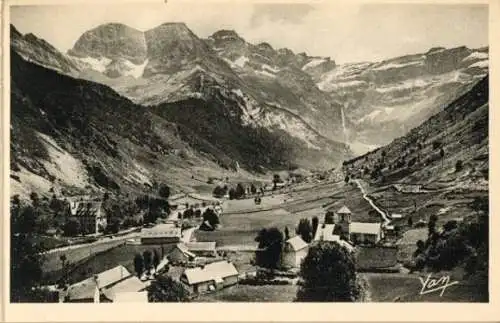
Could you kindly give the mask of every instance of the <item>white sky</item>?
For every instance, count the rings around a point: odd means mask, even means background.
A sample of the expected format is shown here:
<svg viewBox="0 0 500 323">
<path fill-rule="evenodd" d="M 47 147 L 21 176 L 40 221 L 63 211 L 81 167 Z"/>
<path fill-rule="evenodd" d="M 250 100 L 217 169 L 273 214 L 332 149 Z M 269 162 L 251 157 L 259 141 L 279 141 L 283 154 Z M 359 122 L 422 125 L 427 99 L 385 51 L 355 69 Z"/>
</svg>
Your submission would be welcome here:
<svg viewBox="0 0 500 323">
<path fill-rule="evenodd" d="M 157 2 L 112 4 L 21 6 L 11 7 L 11 21 L 21 33 L 32 33 L 46 40 L 62 51 L 69 50 L 83 32 L 104 23 L 119 22 L 141 30 L 147 30 L 165 22 L 185 22 L 191 30 L 200 37 L 206 37 L 219 29 L 233 29 L 246 40 L 253 43 L 266 41 L 275 48 L 288 47 L 297 53 L 304 51 L 310 55 L 329 56 L 339 63 L 365 61 L 374 61 L 406 54 L 424 52 L 435 46 L 451 47 L 464 45 L 474 48 L 488 45 L 488 5 L 462 4 L 458 5 L 442 4 L 350 4 L 335 2 L 317 2 L 313 5 L 304 3 L 253 3 L 237 1 L 228 2 L 189 2 L 177 0 L 170 0 L 166 5 L 161 1 Z"/>
</svg>

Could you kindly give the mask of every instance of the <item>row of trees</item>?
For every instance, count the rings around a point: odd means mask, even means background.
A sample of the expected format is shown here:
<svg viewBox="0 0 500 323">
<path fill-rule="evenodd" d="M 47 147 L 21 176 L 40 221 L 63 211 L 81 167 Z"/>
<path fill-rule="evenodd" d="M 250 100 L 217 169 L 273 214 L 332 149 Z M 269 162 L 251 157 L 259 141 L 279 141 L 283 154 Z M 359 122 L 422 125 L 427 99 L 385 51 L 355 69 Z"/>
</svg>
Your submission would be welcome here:
<svg viewBox="0 0 500 323">
<path fill-rule="evenodd" d="M 148 275 L 151 273 L 151 270 L 157 268 L 161 261 L 162 256 L 163 257 L 157 249 L 153 249 L 153 251 L 149 250 L 145 250 L 142 254 L 138 253 L 134 256 L 134 269 L 138 277 L 141 277 L 144 272 Z M 163 254 L 163 248 L 162 251 Z"/>
<path fill-rule="evenodd" d="M 244 198 L 248 195 L 254 195 L 259 192 L 263 194 L 264 193 L 263 188 L 258 189 L 252 182 L 249 186 L 245 186 L 243 183 L 239 183 L 234 187 L 229 188 L 227 185 L 221 186 L 216 186 L 213 191 L 213 196 L 217 198 L 221 198 L 228 194 L 230 200 Z"/>
</svg>

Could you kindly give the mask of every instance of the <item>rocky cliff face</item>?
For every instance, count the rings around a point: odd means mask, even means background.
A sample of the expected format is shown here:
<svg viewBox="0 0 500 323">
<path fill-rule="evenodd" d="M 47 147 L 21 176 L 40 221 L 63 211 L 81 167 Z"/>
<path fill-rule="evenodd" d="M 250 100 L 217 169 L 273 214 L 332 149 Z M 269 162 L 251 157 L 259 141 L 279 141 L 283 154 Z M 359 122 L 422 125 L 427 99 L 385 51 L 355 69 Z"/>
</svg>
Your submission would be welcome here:
<svg viewBox="0 0 500 323">
<path fill-rule="evenodd" d="M 13 48 L 25 58 L 63 73 L 108 85 L 137 104 L 153 107 L 183 100 L 198 99 L 208 101 L 237 102 L 239 120 L 242 125 L 251 124 L 268 130 L 279 129 L 308 147 L 331 152 L 343 151 L 341 155 L 331 154 L 332 165 L 344 158 L 344 150 L 339 142 L 346 142 L 355 154 L 361 154 L 391 141 L 424 121 L 474 85 L 488 71 L 488 48 L 470 49 L 463 47 L 449 49 L 433 48 L 425 53 L 402 56 L 379 62 L 366 62 L 337 65 L 331 58 L 310 56 L 305 53 L 295 53 L 288 48 L 276 49 L 269 43 L 250 44 L 234 30 L 219 30 L 206 39 L 199 39 L 184 23 L 167 23 L 144 32 L 119 24 L 106 24 L 84 33 L 67 55 L 43 45 L 42 41 L 25 41 L 26 36 L 15 34 Z"/>
<path fill-rule="evenodd" d="M 147 48 L 145 36 L 143 32 L 122 24 L 113 23 L 102 25 L 97 27 L 84 33 L 76 42 L 74 46 L 68 53 L 73 56 L 84 58 L 89 57 L 96 59 L 105 58 L 112 61 L 116 59 L 126 59 L 137 65 L 141 64 L 145 61 L 147 54 Z"/>
<path fill-rule="evenodd" d="M 405 56 L 374 63 L 357 63 L 340 65 L 329 71 L 318 76 L 313 76 L 322 91 L 329 93 L 332 99 L 343 104 L 349 130 L 350 141 L 374 147 L 388 143 L 395 137 L 403 135 L 412 128 L 420 124 L 469 89 L 488 73 L 488 48 L 470 49 L 463 47 L 449 49 L 434 48 L 425 53 Z"/>
</svg>

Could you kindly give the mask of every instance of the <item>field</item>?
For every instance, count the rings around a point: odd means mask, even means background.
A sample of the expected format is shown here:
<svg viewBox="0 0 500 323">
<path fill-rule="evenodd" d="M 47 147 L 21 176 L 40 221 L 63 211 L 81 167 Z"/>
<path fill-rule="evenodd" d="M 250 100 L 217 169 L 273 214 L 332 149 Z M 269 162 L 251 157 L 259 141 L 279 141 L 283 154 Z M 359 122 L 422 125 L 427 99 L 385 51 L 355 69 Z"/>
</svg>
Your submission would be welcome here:
<svg viewBox="0 0 500 323">
<path fill-rule="evenodd" d="M 371 207 L 355 186 L 346 186 L 342 183 L 331 183 L 319 186 L 313 190 L 291 190 L 285 194 L 279 194 L 263 198 L 262 205 L 256 206 L 252 199 L 233 201 L 228 201 L 223 214 L 220 219 L 221 225 L 216 231 L 211 232 L 198 230 L 195 235 L 197 241 L 216 241 L 218 246 L 247 245 L 256 246 L 255 238 L 260 229 L 274 227 L 283 230 L 287 227 L 292 233 L 301 218 L 310 218 L 317 216 L 322 223 L 327 208 L 339 209 L 344 203 L 341 199 L 345 197 L 345 203 L 353 213 L 352 221 L 360 221 L 369 219 L 373 222 L 380 221 L 380 216 L 370 213 Z"/>
<path fill-rule="evenodd" d="M 297 285 L 266 285 L 262 286 L 240 285 L 229 287 L 216 293 L 203 295 L 195 299 L 194 302 L 291 302 L 295 299 L 298 287 Z"/>
<path fill-rule="evenodd" d="M 161 246 L 157 245 L 126 245 L 124 244 L 112 249 L 95 255 L 79 264 L 75 270 L 71 271 L 68 276 L 69 282 L 76 282 L 89 277 L 93 274 L 107 270 L 119 265 L 126 267 L 132 274 L 134 271 L 133 261 L 135 254 L 144 252 L 146 250 L 150 250 L 157 249 L 161 256 Z M 61 274 L 60 270 L 47 274 L 47 279 L 53 282 L 59 278 Z M 164 245 L 164 252 L 166 253 L 173 248 L 173 245 Z"/>
<path fill-rule="evenodd" d="M 420 276 L 425 280 L 428 274 L 422 274 L 419 276 L 415 274 L 390 274 L 368 273 L 362 274 L 367 281 L 370 289 L 370 297 L 372 302 L 391 302 L 395 301 L 400 302 L 484 302 L 488 300 L 487 289 L 481 288 L 475 284 L 469 281 L 460 279 L 462 277 L 455 276 L 454 273 L 450 273 L 451 281 L 460 281 L 457 285 L 449 286 L 441 297 L 439 292 L 420 295 L 422 284 L 419 279 Z M 441 277 L 441 274 L 432 274 L 433 278 Z"/>
</svg>

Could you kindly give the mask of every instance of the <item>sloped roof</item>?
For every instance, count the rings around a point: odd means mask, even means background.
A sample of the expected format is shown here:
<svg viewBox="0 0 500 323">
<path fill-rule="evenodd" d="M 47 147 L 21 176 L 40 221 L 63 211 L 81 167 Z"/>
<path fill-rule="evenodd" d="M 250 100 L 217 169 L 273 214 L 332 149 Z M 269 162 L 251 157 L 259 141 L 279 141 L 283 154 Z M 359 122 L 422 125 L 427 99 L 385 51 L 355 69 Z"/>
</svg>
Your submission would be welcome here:
<svg viewBox="0 0 500 323">
<path fill-rule="evenodd" d="M 67 293 L 67 295 L 71 301 L 72 300 L 93 299 L 96 287 L 96 283 L 94 277 L 89 277 L 89 278 L 74 284 L 69 287 Z M 100 273 L 96 275 L 99 284 L 99 288 L 105 288 L 122 280 L 132 275 L 124 266 L 120 265 L 113 268 Z"/>
<path fill-rule="evenodd" d="M 189 242 L 185 244 L 188 249 L 188 250 L 195 251 L 215 251 L 216 247 L 216 242 Z"/>
<path fill-rule="evenodd" d="M 344 206 L 335 213 L 342 214 L 352 214 L 352 213 L 348 207 L 344 205 Z"/>
<path fill-rule="evenodd" d="M 308 245 L 301 237 L 297 235 L 287 240 L 286 243 L 290 245 L 291 246 L 293 251 L 298 251 L 303 249 L 307 247 Z"/>
<path fill-rule="evenodd" d="M 144 237 L 180 237 L 181 235 L 181 228 L 176 227 L 174 224 L 159 224 L 151 228 L 143 229 L 141 231 L 141 236 Z"/>
<path fill-rule="evenodd" d="M 195 258 L 196 256 L 196 255 L 189 251 L 188 247 L 183 243 L 178 243 L 176 246 L 181 252 L 189 257 L 191 257 Z"/>
<path fill-rule="evenodd" d="M 352 233 L 373 234 L 379 234 L 381 231 L 381 224 L 379 223 L 367 223 L 357 222 L 353 222 L 349 224 L 349 231 Z"/>
<path fill-rule="evenodd" d="M 135 276 L 130 276 L 130 277 L 117 283 L 104 291 L 104 293 L 108 299 L 114 300 L 117 294 L 124 293 L 129 293 L 131 292 L 136 293 L 142 291 L 146 288 L 146 284 L 141 281 L 140 279 Z"/>
<path fill-rule="evenodd" d="M 189 284 L 195 284 L 199 283 L 213 280 L 217 280 L 236 275 L 238 275 L 238 271 L 232 263 L 227 261 L 221 261 L 205 265 L 204 267 L 189 268 L 185 270 L 183 274 L 186 277 Z"/>
</svg>

